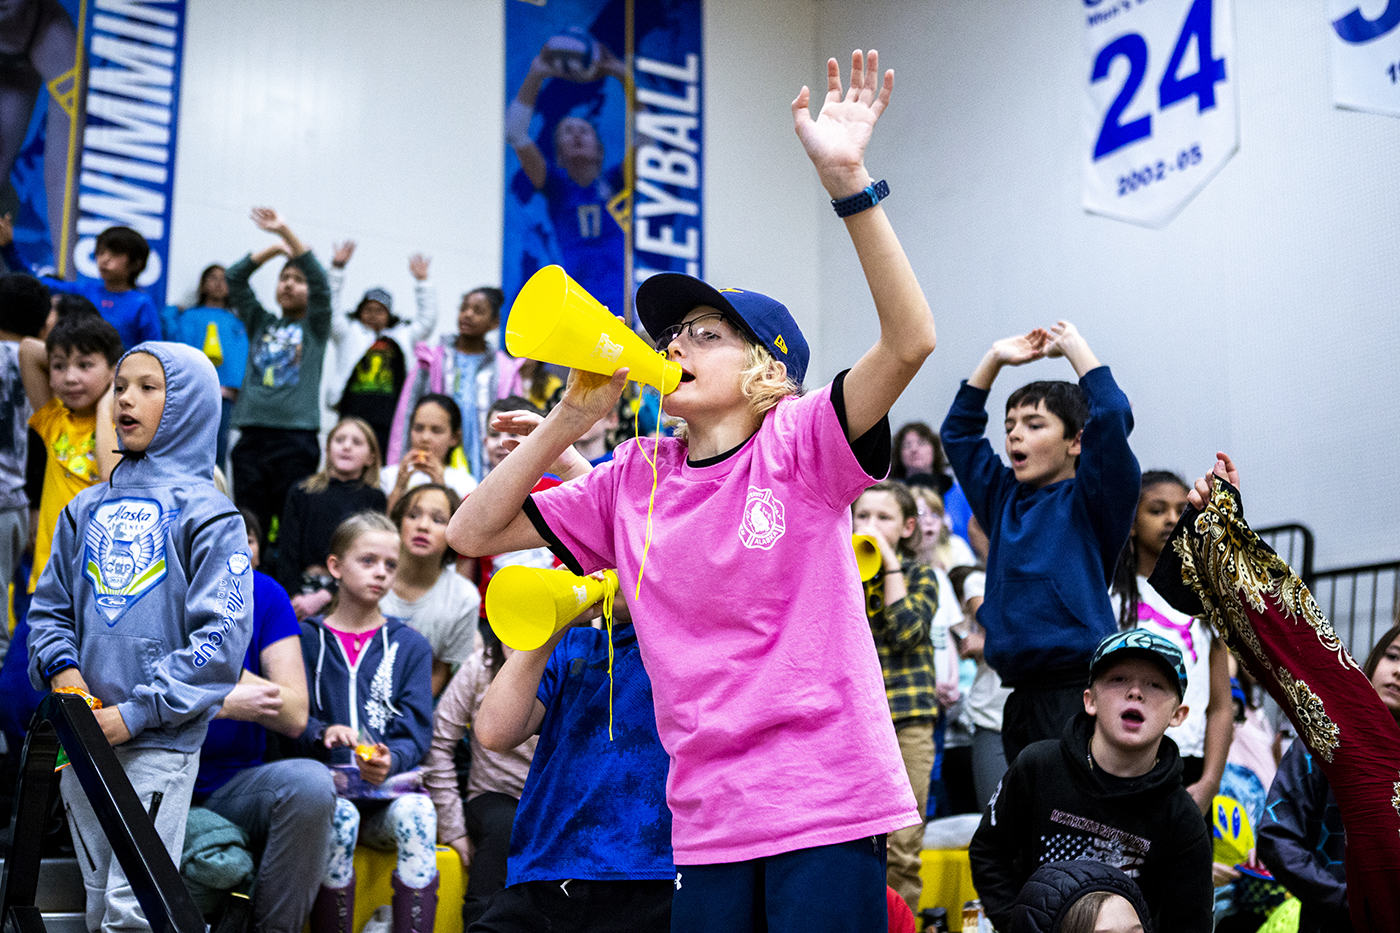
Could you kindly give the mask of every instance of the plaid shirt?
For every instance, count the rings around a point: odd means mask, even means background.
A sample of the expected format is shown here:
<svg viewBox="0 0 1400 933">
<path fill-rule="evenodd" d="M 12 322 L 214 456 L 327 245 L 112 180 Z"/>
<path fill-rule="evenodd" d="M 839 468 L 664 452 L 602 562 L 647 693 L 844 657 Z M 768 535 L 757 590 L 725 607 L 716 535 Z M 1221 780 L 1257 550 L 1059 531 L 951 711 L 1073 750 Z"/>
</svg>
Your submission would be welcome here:
<svg viewBox="0 0 1400 933">
<path fill-rule="evenodd" d="M 893 722 L 937 717 L 937 709 L 931 624 L 938 605 L 938 584 L 932 567 L 910 561 L 902 565 L 907 594 L 893 605 L 885 606 L 883 578 L 879 576 L 864 584 L 867 614 L 883 671 Z"/>
</svg>

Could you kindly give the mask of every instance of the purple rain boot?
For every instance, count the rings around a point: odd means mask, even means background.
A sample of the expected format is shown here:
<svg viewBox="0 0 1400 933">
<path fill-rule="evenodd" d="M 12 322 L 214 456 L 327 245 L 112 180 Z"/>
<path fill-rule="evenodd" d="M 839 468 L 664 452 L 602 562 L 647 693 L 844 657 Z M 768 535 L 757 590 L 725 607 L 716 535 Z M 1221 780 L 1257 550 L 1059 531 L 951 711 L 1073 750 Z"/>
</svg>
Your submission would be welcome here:
<svg viewBox="0 0 1400 933">
<path fill-rule="evenodd" d="M 435 874 L 432 880 L 423 888 L 411 888 L 404 884 L 396 870 L 391 876 L 393 924 L 393 933 L 433 933 L 438 900 L 439 876 Z"/>
<path fill-rule="evenodd" d="M 340 888 L 332 888 L 322 885 L 319 890 L 313 904 L 309 920 L 310 933 L 354 933 L 355 879 L 353 873 L 348 884 Z"/>
</svg>

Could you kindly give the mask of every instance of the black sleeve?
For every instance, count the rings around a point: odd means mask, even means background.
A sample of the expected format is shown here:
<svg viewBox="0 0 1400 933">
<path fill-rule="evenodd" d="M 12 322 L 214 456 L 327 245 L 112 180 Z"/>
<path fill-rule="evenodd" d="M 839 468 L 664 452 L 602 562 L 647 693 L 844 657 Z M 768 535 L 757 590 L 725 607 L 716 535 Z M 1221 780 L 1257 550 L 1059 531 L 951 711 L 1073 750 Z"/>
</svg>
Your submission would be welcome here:
<svg viewBox="0 0 1400 933">
<path fill-rule="evenodd" d="M 1026 818 L 1023 814 L 1031 789 L 1024 754 L 1007 770 L 990 801 L 968 850 L 974 885 L 989 919 L 997 930 L 1009 930 L 1013 905 L 1028 874 L 1020 869 L 1024 856 Z"/>
<path fill-rule="evenodd" d="M 565 566 L 572 573 L 582 576 L 584 572 L 582 567 L 576 558 L 559 539 L 546 522 L 533 500 L 533 496 L 528 496 L 522 507 L 525 513 L 539 534 L 545 541 L 550 550 Z"/>
<path fill-rule="evenodd" d="M 890 470 L 892 446 L 890 423 L 887 412 L 876 424 L 860 437 L 849 441 L 852 451 L 858 462 L 868 475 L 878 478 L 884 478 Z M 844 381 L 849 369 L 838 374 L 833 381 L 831 391 L 831 402 L 843 431 L 849 436 L 844 400 Z"/>
<path fill-rule="evenodd" d="M 41 436 L 32 428 L 27 428 L 27 438 L 28 446 L 24 489 L 30 508 L 37 510 L 40 506 L 47 456 L 47 449 Z"/>
<path fill-rule="evenodd" d="M 290 595 L 301 594 L 302 572 L 309 564 L 303 543 L 302 516 L 301 511 L 308 498 L 298 485 L 289 489 L 281 512 L 279 533 L 277 545 L 277 565 L 276 579 Z"/>
</svg>

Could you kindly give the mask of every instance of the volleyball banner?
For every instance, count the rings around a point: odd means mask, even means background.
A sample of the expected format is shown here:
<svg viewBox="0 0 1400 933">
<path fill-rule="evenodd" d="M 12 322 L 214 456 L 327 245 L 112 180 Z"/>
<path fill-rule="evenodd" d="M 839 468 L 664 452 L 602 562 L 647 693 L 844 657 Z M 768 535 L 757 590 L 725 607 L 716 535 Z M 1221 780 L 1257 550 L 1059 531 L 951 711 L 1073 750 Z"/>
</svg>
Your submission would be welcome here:
<svg viewBox="0 0 1400 933">
<path fill-rule="evenodd" d="M 1084 208 L 1091 212 L 1155 228 L 1163 227 L 1214 177 L 1238 149 L 1237 64 L 1234 56 L 1232 0 L 1081 0 L 1084 18 Z"/>
<path fill-rule="evenodd" d="M 509 304 L 527 279 L 541 267 L 556 263 L 611 311 L 632 323 L 631 303 L 636 284 L 658 271 L 677 271 L 702 276 L 702 176 L 703 164 L 701 0 L 506 0 L 506 154 L 502 284 Z"/>
<path fill-rule="evenodd" d="M 1334 101 L 1338 107 L 1389 115 L 1400 115 L 1400 27 L 1400 0 L 1329 0 L 1330 52 Z"/>
<path fill-rule="evenodd" d="M 98 277 L 94 254 L 97 233 L 117 224 L 132 227 L 148 240 L 152 254 L 138 283 L 161 305 L 165 302 L 185 5 L 181 0 L 24 0 L 5 4 L 0 17 L 0 153 L 10 183 L 0 194 L 0 211 L 13 219 L 16 250 L 30 269 L 71 279 L 74 272 Z"/>
</svg>

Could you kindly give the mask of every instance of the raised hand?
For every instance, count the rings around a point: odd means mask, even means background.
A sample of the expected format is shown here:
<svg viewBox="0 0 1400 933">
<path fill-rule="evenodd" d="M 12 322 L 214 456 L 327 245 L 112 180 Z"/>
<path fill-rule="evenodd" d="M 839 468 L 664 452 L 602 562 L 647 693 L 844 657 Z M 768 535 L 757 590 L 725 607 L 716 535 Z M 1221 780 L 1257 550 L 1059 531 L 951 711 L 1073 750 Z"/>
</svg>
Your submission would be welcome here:
<svg viewBox="0 0 1400 933">
<path fill-rule="evenodd" d="M 13 242 L 14 236 L 13 218 L 11 213 L 5 213 L 0 219 L 0 247 L 7 246 Z"/>
<path fill-rule="evenodd" d="M 1042 328 L 1036 328 L 1026 334 L 1004 338 L 993 344 L 992 351 L 1000 363 L 1004 365 L 1018 366 L 1044 357 L 1051 336 Z"/>
<path fill-rule="evenodd" d="M 864 167 L 864 153 L 876 122 L 889 103 L 894 77 L 892 70 L 886 71 L 881 82 L 878 69 L 878 52 L 872 49 L 867 55 L 856 49 L 852 54 L 850 87 L 843 91 L 838 62 L 833 58 L 828 61 L 828 90 L 817 118 L 812 119 L 809 109 L 811 93 L 805 85 L 791 105 L 795 129 L 824 186 L 835 200 L 857 193 L 873 180 Z"/>
<path fill-rule="evenodd" d="M 1188 493 L 1188 503 L 1198 510 L 1204 509 L 1210 498 L 1213 485 L 1213 477 L 1221 477 L 1237 489 L 1241 488 L 1239 471 L 1230 456 L 1223 452 L 1217 452 L 1216 461 L 1211 471 L 1195 482 L 1194 487 Z"/>
<path fill-rule="evenodd" d="M 275 209 L 268 207 L 254 207 L 251 212 L 251 218 L 260 229 L 281 235 L 287 228 L 286 222 Z"/>
<path fill-rule="evenodd" d="M 353 240 L 348 239 L 342 242 L 333 244 L 333 250 L 331 263 L 334 268 L 343 268 L 350 260 L 353 256 L 357 243 Z"/>
<path fill-rule="evenodd" d="M 426 281 L 429 275 L 430 258 L 421 253 L 416 253 L 409 257 L 409 269 L 412 276 L 419 282 Z"/>
<path fill-rule="evenodd" d="M 1060 320 L 1050 328 L 1043 355 L 1048 358 L 1054 358 L 1064 356 L 1069 345 L 1079 340 L 1080 336 L 1075 326 L 1068 321 Z"/>
</svg>

